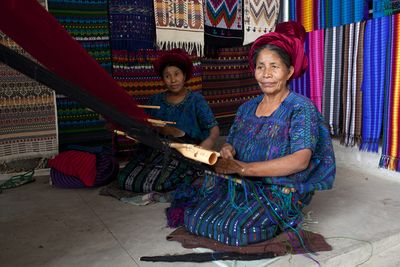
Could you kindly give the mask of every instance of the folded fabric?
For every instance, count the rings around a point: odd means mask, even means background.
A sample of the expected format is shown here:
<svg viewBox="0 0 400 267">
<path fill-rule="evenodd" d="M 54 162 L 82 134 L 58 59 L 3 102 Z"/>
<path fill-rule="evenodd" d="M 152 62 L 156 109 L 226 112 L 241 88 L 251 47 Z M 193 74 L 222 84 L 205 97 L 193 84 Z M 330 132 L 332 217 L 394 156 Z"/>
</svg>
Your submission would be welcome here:
<svg viewBox="0 0 400 267">
<path fill-rule="evenodd" d="M 327 243 L 322 235 L 302 230 L 297 231 L 301 234 L 302 243 L 297 234 L 293 232 L 285 232 L 269 240 L 245 246 L 234 246 L 226 245 L 213 239 L 201 236 L 194 235 L 188 232 L 186 228 L 183 226 L 177 229 L 166 237 L 167 241 L 177 241 L 181 243 L 183 248 L 197 248 L 199 247 L 212 249 L 214 251 L 224 251 L 235 252 L 243 254 L 251 254 L 271 252 L 277 256 L 282 256 L 289 252 L 293 254 L 297 254 L 320 251 L 329 251 L 333 248 Z M 305 244 L 307 250 L 301 245 Z"/>
<path fill-rule="evenodd" d="M 85 185 L 89 186 L 93 186 L 94 184 L 97 173 L 96 162 L 96 157 L 94 154 L 90 153 L 73 150 L 70 151 L 62 152 L 53 159 L 48 162 L 49 166 L 50 166 L 63 173 L 70 176 L 73 176 L 80 179 Z"/>
</svg>

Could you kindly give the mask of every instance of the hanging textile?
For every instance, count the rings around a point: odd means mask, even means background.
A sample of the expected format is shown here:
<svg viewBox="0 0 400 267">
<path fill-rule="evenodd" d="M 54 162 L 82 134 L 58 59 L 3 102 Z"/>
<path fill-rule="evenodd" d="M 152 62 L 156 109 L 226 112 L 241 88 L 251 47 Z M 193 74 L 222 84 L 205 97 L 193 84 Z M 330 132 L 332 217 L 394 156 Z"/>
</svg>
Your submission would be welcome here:
<svg viewBox="0 0 400 267">
<path fill-rule="evenodd" d="M 365 28 L 364 47 L 364 65 L 363 72 L 364 76 L 361 89 L 363 92 L 363 110 L 362 133 L 362 140 L 360 150 L 364 150 L 378 152 L 379 143 L 382 127 L 385 80 L 385 70 L 388 40 L 389 36 L 390 17 L 383 17 L 378 19 L 368 20 Z M 389 58 L 388 60 L 393 60 Z"/>
<path fill-rule="evenodd" d="M 244 0 L 244 40 L 243 45 L 249 44 L 255 41 L 259 37 L 267 33 L 274 31 L 278 21 L 280 6 L 280 0 Z"/>
<path fill-rule="evenodd" d="M 203 87 L 203 94 L 207 101 L 213 113 L 219 124 L 220 130 L 220 135 L 227 136 L 229 132 L 230 128 L 233 123 L 237 110 L 241 104 L 254 97 L 262 93 L 254 76 L 248 65 L 248 55 L 251 46 L 245 46 L 243 47 L 225 48 L 220 51 L 218 58 L 204 58 L 202 61 Z"/>
<path fill-rule="evenodd" d="M 306 28 L 306 32 L 339 26 L 362 21 L 364 15 L 364 11 L 366 0 L 289 0 L 289 18 L 300 23 Z"/>
<path fill-rule="evenodd" d="M 360 84 L 357 84 L 357 76 L 362 75 L 362 69 L 358 69 L 358 57 L 364 56 L 358 54 L 360 41 L 360 34 L 361 22 L 345 25 L 345 36 L 344 57 L 343 64 L 344 68 L 343 73 L 343 113 L 343 128 L 341 141 L 340 143 L 345 146 L 354 146 L 356 141 L 355 136 L 356 122 L 357 112 L 362 112 L 361 108 L 362 104 L 356 102 L 361 100 L 360 96 L 356 96 L 360 94 Z M 357 122 L 361 125 L 361 120 Z M 361 127 L 359 124 L 357 128 Z"/>
<path fill-rule="evenodd" d="M 157 59 L 159 57 L 167 53 L 167 51 L 162 50 L 145 49 L 137 51 L 134 60 L 134 64 L 127 63 L 126 58 L 127 54 L 121 54 L 121 52 L 113 57 L 114 73 L 114 78 L 122 88 L 140 104 L 146 104 L 149 97 L 152 95 L 166 91 L 165 85 L 163 81 L 153 69 L 153 64 Z M 202 88 L 202 80 L 201 59 L 195 52 L 189 56 L 193 63 L 194 71 L 191 79 L 185 82 L 185 88 L 194 91 L 201 92 Z"/>
<path fill-rule="evenodd" d="M 112 74 L 109 30 L 108 9 L 106 0 L 100 0 L 95 2 L 83 1 L 53 0 L 48 0 L 49 6 L 49 12 L 67 31 L 75 40 L 79 42 L 82 46 L 110 75 Z M 105 121 L 99 119 L 98 115 L 94 112 L 86 110 L 86 107 L 60 94 L 57 94 L 57 108 L 59 147 L 60 152 L 69 150 L 67 145 L 97 146 L 104 145 L 110 145 L 112 133 L 104 129 Z"/>
<path fill-rule="evenodd" d="M 204 20 L 205 34 L 204 36 L 206 53 L 212 53 L 216 54 L 219 48 L 241 46 L 243 42 L 242 7 L 242 0 L 204 0 L 204 5 L 205 15 Z"/>
<path fill-rule="evenodd" d="M 192 0 L 188 1 L 178 0 L 154 0 L 154 11 L 156 30 L 156 42 L 159 48 L 165 50 L 169 50 L 173 48 L 181 48 L 190 54 L 195 50 L 199 55 L 203 55 L 204 45 L 204 29 L 203 4 L 202 0 Z"/>
<path fill-rule="evenodd" d="M 326 123 L 329 125 L 330 133 L 333 135 L 340 136 L 342 126 L 341 105 L 342 72 L 343 50 L 344 26 L 337 26 L 339 27 L 327 28 L 325 31 L 324 68 L 323 96 L 322 101 L 322 114 Z"/>
<path fill-rule="evenodd" d="M 111 45 L 114 54 L 114 50 L 120 50 L 134 52 L 140 49 L 149 49 L 153 48 L 154 36 L 155 36 L 154 27 L 154 8 L 152 0 L 109 0 L 109 14 Z"/>
<path fill-rule="evenodd" d="M 400 65 L 400 14 L 387 17 L 389 20 L 389 38 L 388 42 L 390 46 L 387 53 L 386 62 L 387 66 L 386 71 L 386 81 L 384 103 L 383 141 L 382 155 L 380 161 L 380 167 L 400 172 L 400 126 L 399 122 L 400 110 L 400 77 L 399 73 Z"/>
<path fill-rule="evenodd" d="M 316 105 L 319 111 L 321 112 L 322 102 L 323 86 L 324 68 L 323 70 L 324 62 L 324 30 L 319 30 L 315 31 L 309 32 L 309 65 L 310 87 L 310 98 Z"/>
<path fill-rule="evenodd" d="M 1 138 L 0 145 L 0 163 L 3 164 L 14 161 L 33 158 L 50 159 L 58 154 L 57 130 L 55 104 L 55 94 L 53 90 L 35 81 L 6 65 L 0 62 L 0 134 Z M 0 31 L 0 44 L 1 44 L 33 60 L 35 59 L 10 38 Z M 46 8 L 46 1 L 42 0 L 38 2 Z"/>
<path fill-rule="evenodd" d="M 290 87 L 291 91 L 298 93 L 309 98 L 310 98 L 310 70 L 307 70 L 304 75 L 299 78 L 293 79 L 290 84 Z M 309 39 L 310 39 L 309 34 L 308 32 L 306 35 L 306 40 L 304 44 L 304 50 L 306 54 L 308 59 L 310 58 Z"/>
</svg>

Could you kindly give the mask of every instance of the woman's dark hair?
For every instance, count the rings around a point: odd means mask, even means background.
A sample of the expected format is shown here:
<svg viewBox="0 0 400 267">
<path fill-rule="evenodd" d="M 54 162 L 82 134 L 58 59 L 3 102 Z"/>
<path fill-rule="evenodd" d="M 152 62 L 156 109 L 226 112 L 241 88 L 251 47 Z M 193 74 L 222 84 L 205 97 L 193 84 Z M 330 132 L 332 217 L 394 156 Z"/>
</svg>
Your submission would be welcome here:
<svg viewBox="0 0 400 267">
<path fill-rule="evenodd" d="M 287 68 L 288 69 L 290 69 L 291 65 L 291 57 L 286 51 L 279 47 L 274 45 L 267 44 L 258 48 L 254 51 L 254 55 L 252 61 L 254 68 L 256 67 L 257 59 L 259 55 L 260 52 L 265 49 L 276 52 L 279 57 L 283 62 Z"/>
<path fill-rule="evenodd" d="M 162 79 L 163 79 L 163 72 L 166 67 L 169 67 L 174 66 L 180 69 L 183 73 L 184 74 L 186 74 L 186 70 L 183 65 L 175 62 L 170 62 L 168 63 L 167 63 L 161 66 L 160 71 L 160 73 L 159 73 Z"/>
</svg>

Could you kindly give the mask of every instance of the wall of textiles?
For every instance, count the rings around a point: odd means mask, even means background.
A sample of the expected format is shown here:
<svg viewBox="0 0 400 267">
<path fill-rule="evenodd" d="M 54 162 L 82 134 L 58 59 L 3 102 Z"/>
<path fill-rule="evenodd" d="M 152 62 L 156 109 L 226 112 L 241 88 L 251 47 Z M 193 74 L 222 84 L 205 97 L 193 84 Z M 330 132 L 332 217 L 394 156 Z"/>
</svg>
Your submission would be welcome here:
<svg viewBox="0 0 400 267">
<path fill-rule="evenodd" d="M 310 25 L 305 46 L 305 50 L 309 58 L 309 70 L 306 75 L 293 81 L 291 85 L 292 90 L 311 98 L 316 104 L 330 128 L 331 134 L 340 137 L 342 145 L 350 147 L 358 146 L 360 150 L 377 152 L 381 141 L 383 145 L 379 167 L 400 171 L 399 115 L 400 93 L 400 77 L 398 73 L 399 46 L 400 42 L 398 34 L 400 14 L 384 16 L 382 12 L 375 19 L 375 9 L 366 16 L 367 20 L 360 15 L 348 15 L 354 21 L 348 24 L 346 20 L 337 20 L 338 26 L 317 29 L 323 27 L 323 23 Z M 301 10 L 298 4 L 316 11 L 318 6 L 324 5 L 324 1 L 298 1 L 290 1 L 290 9 Z M 306 23 L 309 18 L 303 12 L 292 13 L 290 18 L 296 18 Z M 312 15 L 311 21 L 330 21 L 317 12 Z M 371 4 L 365 1 L 352 1 L 362 15 L 363 12 L 361 6 Z M 333 4 L 346 1 L 329 1 Z M 319 5 L 306 5 L 306 2 Z M 346 13 L 341 12 L 341 18 Z M 391 14 L 397 12 L 385 12 Z"/>
</svg>

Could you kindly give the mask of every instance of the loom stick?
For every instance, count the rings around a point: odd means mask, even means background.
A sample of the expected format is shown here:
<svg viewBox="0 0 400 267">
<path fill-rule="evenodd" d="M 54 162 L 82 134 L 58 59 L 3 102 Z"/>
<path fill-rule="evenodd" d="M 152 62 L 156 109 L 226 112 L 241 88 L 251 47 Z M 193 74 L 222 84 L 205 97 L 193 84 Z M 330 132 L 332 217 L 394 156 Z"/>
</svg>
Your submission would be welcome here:
<svg viewBox="0 0 400 267">
<path fill-rule="evenodd" d="M 163 262 L 206 262 L 220 260 L 240 260 L 245 261 L 265 259 L 273 258 L 276 256 L 270 252 L 265 253 L 251 254 L 241 254 L 233 252 L 215 252 L 211 253 L 207 252 L 205 253 L 192 253 L 180 255 L 151 256 L 145 256 L 140 258 L 139 261 Z"/>
<path fill-rule="evenodd" d="M 138 107 L 143 108 L 158 109 L 160 109 L 160 106 L 146 105 L 137 105 Z"/>
</svg>

